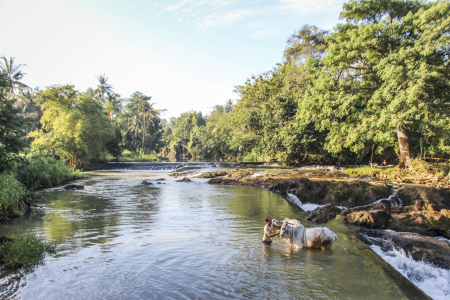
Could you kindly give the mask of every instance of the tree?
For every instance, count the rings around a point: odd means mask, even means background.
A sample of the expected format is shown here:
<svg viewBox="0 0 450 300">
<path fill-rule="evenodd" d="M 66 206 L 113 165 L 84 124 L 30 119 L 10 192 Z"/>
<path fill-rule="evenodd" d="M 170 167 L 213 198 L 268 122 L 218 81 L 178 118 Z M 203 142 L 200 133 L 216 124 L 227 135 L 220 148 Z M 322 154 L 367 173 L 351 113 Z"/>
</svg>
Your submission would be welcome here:
<svg viewBox="0 0 450 300">
<path fill-rule="evenodd" d="M 20 70 L 23 66 L 27 66 L 24 64 L 20 64 L 16 65 L 15 62 L 15 58 L 11 56 L 8 60 L 5 56 L 1 56 L 0 59 L 0 72 L 6 74 L 8 85 L 8 90 L 11 94 L 15 92 L 15 88 L 29 88 L 29 87 L 21 82 L 20 81 L 26 73 L 24 73 Z"/>
<path fill-rule="evenodd" d="M 49 87 L 45 90 L 40 92 L 36 101 L 43 111 L 43 115 L 41 119 L 42 129 L 34 131 L 29 136 L 36 138 L 32 143 L 32 147 L 49 151 L 65 159 L 69 160 L 71 166 L 78 167 L 82 167 L 90 160 L 99 158 L 107 142 L 114 138 L 114 130 L 111 122 L 103 112 L 101 104 L 96 100 L 87 94 L 76 91 L 72 85 L 57 85 Z"/>
<path fill-rule="evenodd" d="M 340 25 L 327 37 L 328 49 L 322 61 L 309 57 L 306 66 L 310 78 L 315 84 L 306 91 L 304 101 L 300 103 L 299 116 L 300 122 L 304 125 L 314 120 L 317 130 L 328 131 L 326 148 L 332 152 L 337 153 L 348 147 L 356 153 L 365 148 L 367 144 L 379 144 L 385 149 L 397 139 L 400 153 L 400 165 L 408 166 L 411 155 L 411 149 L 409 143 L 409 134 L 414 131 L 438 134 L 437 128 L 442 128 L 441 133 L 448 135 L 449 115 L 450 111 L 448 91 L 450 87 L 449 68 L 450 3 L 446 1 L 438 1 L 425 4 L 419 1 L 381 0 L 353 0 L 346 3 L 340 17 L 348 22 Z"/>
<path fill-rule="evenodd" d="M 25 123 L 25 119 L 20 115 L 20 109 L 14 107 L 14 100 L 6 98 L 6 92 L 10 87 L 8 74 L 4 73 L 0 73 L 0 143 L 3 148 L 3 152 L 7 153 L 12 152 L 17 154 L 24 144 L 21 138 L 24 134 L 22 125 Z"/>
<path fill-rule="evenodd" d="M 154 122 L 157 118 L 159 121 L 159 114 L 162 112 L 153 108 L 154 103 L 150 103 L 151 96 L 147 96 L 140 92 L 136 91 L 131 96 L 128 100 L 128 103 L 127 107 L 128 113 L 132 118 L 132 122 L 130 128 L 130 132 L 135 132 L 135 134 L 142 133 L 142 139 L 141 148 L 145 150 L 145 134 L 148 129 L 148 123 L 146 126 L 146 122 Z"/>
<path fill-rule="evenodd" d="M 328 33 L 327 31 L 321 30 L 315 26 L 305 25 L 302 28 L 289 37 L 286 48 L 284 51 L 284 58 L 289 62 L 298 62 L 303 63 L 309 55 L 311 55 L 316 58 L 321 58 L 325 52 L 327 45 L 325 38 Z"/>
<path fill-rule="evenodd" d="M 109 95 L 113 94 L 113 85 L 111 85 L 107 83 L 108 79 L 105 75 L 106 74 L 104 74 L 97 77 L 99 84 L 97 85 L 97 89 L 95 90 L 95 94 L 96 94 L 100 102 L 103 103 L 105 102 L 105 94 Z"/>
<path fill-rule="evenodd" d="M 112 120 L 112 117 L 120 112 L 122 107 L 122 101 L 121 96 L 120 94 L 112 93 L 110 94 L 108 93 L 106 101 L 104 105 L 106 110 L 108 113 L 110 120 Z"/>
</svg>

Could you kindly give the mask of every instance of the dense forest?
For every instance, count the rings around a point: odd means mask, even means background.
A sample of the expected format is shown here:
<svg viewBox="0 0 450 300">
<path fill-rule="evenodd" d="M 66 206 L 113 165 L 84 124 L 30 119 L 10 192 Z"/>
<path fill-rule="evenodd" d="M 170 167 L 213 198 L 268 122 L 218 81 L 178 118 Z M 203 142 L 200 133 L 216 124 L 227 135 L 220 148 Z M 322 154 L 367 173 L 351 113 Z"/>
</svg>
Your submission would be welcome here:
<svg viewBox="0 0 450 300">
<path fill-rule="evenodd" d="M 66 160 L 74 167 L 82 168 L 111 157 L 119 159 L 126 153 L 154 154 L 154 157 L 208 159 L 224 158 L 251 161 L 274 160 L 289 163 L 366 164 L 370 161 L 382 161 L 407 167 L 411 158 L 450 158 L 449 124 L 450 118 L 450 1 L 353 0 L 343 5 L 340 21 L 331 32 L 306 24 L 288 38 L 283 58 L 272 70 L 251 77 L 244 83 L 235 87 L 236 100 L 224 100 L 224 105 L 216 105 L 208 115 L 195 111 L 185 112 L 178 117 L 167 120 L 161 118 L 162 111 L 155 109 L 151 97 L 137 91 L 128 97 L 117 94 L 105 75 L 97 76 L 97 85 L 84 91 L 78 91 L 74 85 L 53 85 L 42 90 L 31 88 L 22 83 L 25 65 L 18 64 L 14 58 L 1 57 L 0 70 L 0 173 L 15 161 L 19 152 L 28 151 Z"/>
</svg>

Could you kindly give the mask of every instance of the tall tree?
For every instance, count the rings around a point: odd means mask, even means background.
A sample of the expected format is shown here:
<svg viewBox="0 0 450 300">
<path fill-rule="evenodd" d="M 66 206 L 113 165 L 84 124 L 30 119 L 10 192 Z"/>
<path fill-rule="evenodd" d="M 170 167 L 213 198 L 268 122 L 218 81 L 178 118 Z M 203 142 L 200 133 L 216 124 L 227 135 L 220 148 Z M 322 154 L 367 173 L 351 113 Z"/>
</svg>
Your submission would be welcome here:
<svg viewBox="0 0 450 300">
<path fill-rule="evenodd" d="M 122 107 L 122 99 L 120 94 L 112 93 L 111 93 L 107 95 L 107 97 L 106 101 L 104 105 L 106 110 L 108 113 L 110 120 L 112 120 L 112 117 L 120 112 Z"/>
<path fill-rule="evenodd" d="M 367 143 L 375 143 L 385 146 L 398 140 L 401 166 L 408 166 L 411 155 L 409 133 L 413 131 L 438 133 L 433 128 L 449 128 L 450 109 L 448 92 L 450 85 L 449 59 L 450 53 L 450 3 L 446 1 L 438 1 L 425 4 L 421 1 L 381 0 L 353 0 L 346 3 L 340 17 L 348 22 L 338 26 L 336 31 L 326 38 L 329 46 L 323 61 L 311 59 L 307 62 L 310 77 L 314 82 L 314 86 L 307 91 L 305 98 L 300 107 L 299 118 L 308 123 L 313 120 L 318 130 L 327 130 L 327 150 L 337 153 L 347 147 L 356 152 L 361 151 Z M 448 135 L 448 130 L 444 130 L 444 135 Z"/>
<path fill-rule="evenodd" d="M 8 60 L 5 56 L 0 56 L 0 72 L 6 74 L 8 85 L 9 86 L 8 91 L 11 93 L 15 93 L 15 88 L 30 88 L 21 82 L 20 81 L 26 73 L 25 73 L 20 69 L 26 64 L 15 64 L 15 58 L 11 56 Z"/>
<path fill-rule="evenodd" d="M 6 97 L 5 93 L 10 87 L 9 83 L 9 79 L 6 73 L 0 73 L 0 144 L 3 151 L 8 152 L 12 152 L 17 153 L 22 148 L 23 144 L 21 137 L 24 135 L 23 130 L 24 118 L 20 114 L 20 109 L 14 107 L 14 103 L 15 101 Z"/>
<path fill-rule="evenodd" d="M 156 103 L 150 103 L 151 96 L 147 96 L 140 92 L 136 91 L 131 96 L 128 100 L 127 108 L 132 117 L 133 122 L 132 125 L 131 130 L 138 134 L 139 130 L 142 134 L 142 139 L 141 148 L 145 150 L 145 135 L 147 130 L 148 124 L 146 124 L 147 121 L 151 122 L 154 118 L 158 118 L 161 111 L 155 109 L 153 106 Z"/>
<path fill-rule="evenodd" d="M 306 24 L 297 31 L 292 35 L 291 35 L 287 41 L 287 45 L 284 51 L 284 58 L 289 62 L 296 62 L 303 63 L 309 55 L 311 55 L 316 58 L 321 58 L 325 52 L 327 45 L 325 38 L 328 32 L 324 30 L 320 30 L 317 26 L 311 26 Z"/>
<path fill-rule="evenodd" d="M 107 82 L 108 80 L 108 78 L 104 74 L 97 77 L 99 84 L 98 83 L 97 88 L 95 91 L 96 94 L 101 103 L 104 103 L 105 101 L 105 95 L 109 95 L 113 94 L 113 85 L 111 85 Z"/>
</svg>

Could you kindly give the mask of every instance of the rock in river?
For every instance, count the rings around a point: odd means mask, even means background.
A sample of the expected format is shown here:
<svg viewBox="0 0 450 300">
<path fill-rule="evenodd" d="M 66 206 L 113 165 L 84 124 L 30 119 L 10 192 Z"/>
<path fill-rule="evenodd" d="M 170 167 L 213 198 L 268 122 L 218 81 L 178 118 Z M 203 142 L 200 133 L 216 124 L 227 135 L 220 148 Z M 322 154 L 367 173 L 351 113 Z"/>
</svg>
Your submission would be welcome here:
<svg viewBox="0 0 450 300">
<path fill-rule="evenodd" d="M 66 185 L 64 188 L 64 189 L 69 190 L 84 190 L 84 186 L 83 185 L 69 184 L 71 185 Z"/>
<path fill-rule="evenodd" d="M 341 209 L 337 207 L 330 203 L 322 207 L 319 207 L 313 210 L 306 218 L 306 220 L 311 221 L 323 223 L 328 221 L 330 219 L 335 218 L 337 214 L 341 213 Z"/>
</svg>

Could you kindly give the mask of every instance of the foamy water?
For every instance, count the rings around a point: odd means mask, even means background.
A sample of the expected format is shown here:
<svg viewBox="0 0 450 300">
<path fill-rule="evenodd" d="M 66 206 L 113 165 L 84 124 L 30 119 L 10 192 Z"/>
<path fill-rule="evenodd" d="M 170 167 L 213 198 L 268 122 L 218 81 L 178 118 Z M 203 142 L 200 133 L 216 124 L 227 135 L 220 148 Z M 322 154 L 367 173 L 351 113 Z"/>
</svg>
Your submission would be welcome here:
<svg viewBox="0 0 450 300">
<path fill-rule="evenodd" d="M 307 203 L 303 204 L 299 198 L 296 195 L 288 193 L 287 196 L 288 200 L 293 203 L 300 207 L 305 211 L 312 211 L 319 207 L 321 207 L 325 205 L 321 205 L 312 203 Z M 348 208 L 341 206 L 337 206 L 335 207 L 339 208 L 343 210 L 345 210 Z"/>
<path fill-rule="evenodd" d="M 395 249 L 386 251 L 376 245 L 371 245 L 371 249 L 375 252 L 398 271 L 412 282 L 433 299 L 438 300 L 448 300 L 450 297 L 450 271 L 433 266 L 424 262 L 420 262 L 413 260 L 413 258 L 402 249 Z"/>
</svg>

